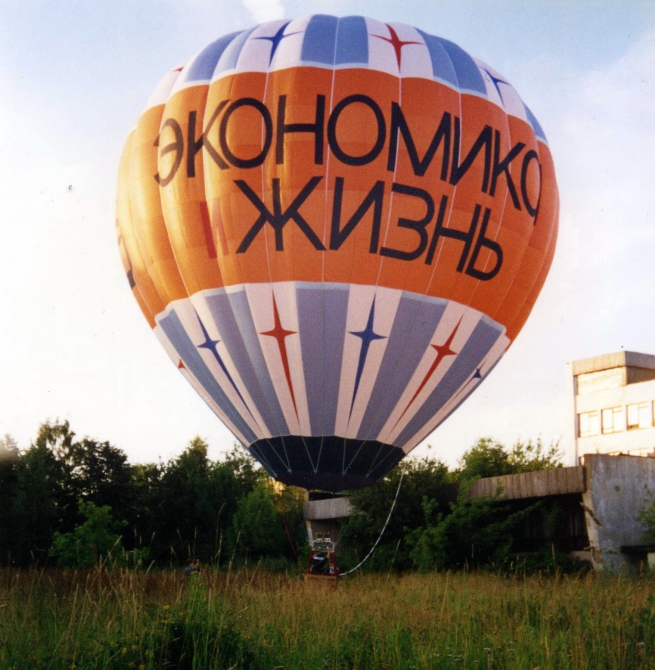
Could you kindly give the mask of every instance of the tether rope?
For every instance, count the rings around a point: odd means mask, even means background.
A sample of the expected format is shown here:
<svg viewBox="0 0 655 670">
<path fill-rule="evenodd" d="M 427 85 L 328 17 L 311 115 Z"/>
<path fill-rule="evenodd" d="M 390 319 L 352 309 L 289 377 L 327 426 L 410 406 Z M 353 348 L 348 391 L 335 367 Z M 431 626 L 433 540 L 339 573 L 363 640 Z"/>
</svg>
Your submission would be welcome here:
<svg viewBox="0 0 655 670">
<path fill-rule="evenodd" d="M 359 564 L 350 570 L 339 575 L 340 578 L 350 574 L 359 569 L 368 559 L 373 553 L 380 541 L 386 529 L 395 507 L 404 475 L 404 470 L 401 475 L 395 497 L 392 504 L 389 514 L 378 538 L 369 552 Z"/>
</svg>

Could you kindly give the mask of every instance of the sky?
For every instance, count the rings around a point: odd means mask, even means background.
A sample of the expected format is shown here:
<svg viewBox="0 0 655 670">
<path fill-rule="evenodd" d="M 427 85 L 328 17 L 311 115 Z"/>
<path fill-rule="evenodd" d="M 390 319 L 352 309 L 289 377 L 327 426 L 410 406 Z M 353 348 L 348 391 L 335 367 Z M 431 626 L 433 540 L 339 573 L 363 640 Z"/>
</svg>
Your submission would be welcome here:
<svg viewBox="0 0 655 670">
<path fill-rule="evenodd" d="M 131 0 L 93 1 L 1 0 L 0 15 L 0 436 L 10 434 L 22 449 L 29 447 L 43 421 L 68 420 L 77 435 L 108 441 L 126 452 L 132 463 L 173 459 L 198 434 L 208 442 L 212 459 L 231 448 L 234 438 L 189 386 L 157 342 L 129 290 L 115 240 L 115 195 L 117 170 L 123 142 L 161 76 L 219 36 L 268 20 L 319 13 L 366 15 L 387 22 L 403 22 L 452 41 L 504 74 L 534 113 L 547 135 L 554 159 L 561 201 L 559 241 L 551 271 L 527 324 L 501 362 L 480 388 L 411 455 L 437 457 L 452 466 L 480 437 L 490 437 L 510 446 L 518 440 L 558 441 L 570 464 L 574 422 L 568 410 L 566 362 L 623 349 L 655 354 L 655 184 L 655 2 L 564 1 L 488 2 L 421 0 L 243 0 Z"/>
</svg>

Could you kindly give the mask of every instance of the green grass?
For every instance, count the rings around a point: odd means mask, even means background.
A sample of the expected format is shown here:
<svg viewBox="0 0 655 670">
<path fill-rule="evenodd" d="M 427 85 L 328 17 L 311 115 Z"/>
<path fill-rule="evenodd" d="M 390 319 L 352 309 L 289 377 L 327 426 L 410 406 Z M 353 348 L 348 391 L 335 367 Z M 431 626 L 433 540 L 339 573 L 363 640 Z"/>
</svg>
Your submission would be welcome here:
<svg viewBox="0 0 655 670">
<path fill-rule="evenodd" d="M 160 669 L 244 668 L 316 670 L 457 668 L 513 670 L 655 668 L 655 580 L 650 577 L 633 578 L 588 576 L 514 579 L 488 573 L 381 575 L 362 575 L 344 578 L 336 590 L 301 581 L 298 577 L 244 569 L 232 573 L 207 571 L 192 585 L 177 572 L 74 571 L 0 571 L 0 666 L 2 670 Z"/>
</svg>

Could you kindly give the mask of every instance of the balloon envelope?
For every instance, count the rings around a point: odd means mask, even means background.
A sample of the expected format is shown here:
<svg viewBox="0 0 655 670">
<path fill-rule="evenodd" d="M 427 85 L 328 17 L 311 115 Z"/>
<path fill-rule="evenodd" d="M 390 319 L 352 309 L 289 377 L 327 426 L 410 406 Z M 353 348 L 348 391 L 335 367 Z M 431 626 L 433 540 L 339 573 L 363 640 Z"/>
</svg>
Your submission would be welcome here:
<svg viewBox="0 0 655 670">
<path fill-rule="evenodd" d="M 220 38 L 163 78 L 127 140 L 120 164 L 117 205 L 119 246 L 132 291 L 160 341 L 181 372 L 250 453 L 279 481 L 309 488 L 340 490 L 370 485 L 384 475 L 455 410 L 491 371 L 523 326 L 543 284 L 554 254 L 559 198 L 550 151 L 539 123 L 504 77 L 451 42 L 405 25 L 355 16 L 343 18 L 317 15 L 297 20 L 278 20 Z"/>
</svg>

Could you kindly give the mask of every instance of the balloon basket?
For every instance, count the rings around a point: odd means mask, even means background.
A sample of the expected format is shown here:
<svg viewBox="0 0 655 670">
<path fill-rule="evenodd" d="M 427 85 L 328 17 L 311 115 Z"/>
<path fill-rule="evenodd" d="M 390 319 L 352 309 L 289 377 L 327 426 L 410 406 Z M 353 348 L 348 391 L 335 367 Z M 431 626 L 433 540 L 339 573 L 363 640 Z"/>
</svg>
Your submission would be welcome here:
<svg viewBox="0 0 655 670">
<path fill-rule="evenodd" d="M 329 586 L 333 588 L 337 587 L 339 575 L 339 570 L 336 564 L 336 558 L 335 543 L 326 538 L 313 540 L 310 545 L 310 553 L 307 565 L 304 571 L 304 580 L 309 583 L 320 585 Z"/>
</svg>

